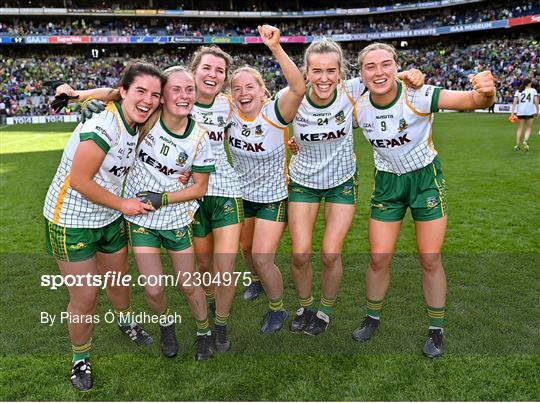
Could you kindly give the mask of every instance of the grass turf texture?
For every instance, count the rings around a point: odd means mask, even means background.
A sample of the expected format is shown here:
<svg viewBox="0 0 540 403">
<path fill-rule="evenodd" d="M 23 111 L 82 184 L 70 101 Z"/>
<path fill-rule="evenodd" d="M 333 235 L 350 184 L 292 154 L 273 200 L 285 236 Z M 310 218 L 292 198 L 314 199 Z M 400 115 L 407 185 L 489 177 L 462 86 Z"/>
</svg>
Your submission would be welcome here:
<svg viewBox="0 0 540 403">
<path fill-rule="evenodd" d="M 182 315 L 183 323 L 177 327 L 182 353 L 172 361 L 159 356 L 158 325 L 145 325 L 157 341 L 150 348 L 138 348 L 128 343 L 113 324 L 100 323 L 95 327 L 92 360 L 95 383 L 93 391 L 77 394 L 69 384 L 70 347 L 65 324 L 49 326 L 38 323 L 41 310 L 56 314 L 65 309 L 68 299 L 66 289 L 52 291 L 40 286 L 40 275 L 59 273 L 53 259 L 43 254 L 43 199 L 73 125 L 58 124 L 4 127 L 1 134 L 1 271 L 0 400 L 538 400 L 540 393 L 540 321 L 538 317 L 540 288 L 538 247 L 539 227 L 540 143 L 536 123 L 529 153 L 512 151 L 516 126 L 506 122 L 506 116 L 490 116 L 483 114 L 438 114 L 433 135 L 448 184 L 450 213 L 444 255 L 448 284 L 447 352 L 444 358 L 430 361 L 420 354 L 427 333 L 421 287 L 421 275 L 414 252 L 414 230 L 409 214 L 404 222 L 393 267 L 392 280 L 379 334 L 366 344 L 356 344 L 349 337 L 364 312 L 364 276 L 368 260 L 367 221 L 372 180 L 371 150 L 359 132 L 355 133 L 360 180 L 359 206 L 344 251 L 345 276 L 329 331 L 317 337 L 291 334 L 286 329 L 273 336 L 262 336 L 258 330 L 267 305 L 264 297 L 250 304 L 242 300 L 239 286 L 230 323 L 233 351 L 204 363 L 195 363 L 193 342 L 195 327 L 182 296 L 168 288 L 169 305 Z M 285 304 L 292 318 L 297 305 L 288 271 L 290 239 L 286 233 L 277 258 L 286 282 Z M 322 220 L 318 221 L 314 238 L 315 298 L 320 298 L 320 264 L 317 255 L 322 237 Z M 141 288 L 133 288 L 134 307 L 149 312 Z M 102 316 L 110 307 L 103 292 L 98 312 Z M 239 257 L 238 270 L 245 268 Z M 131 274 L 137 273 L 132 262 Z"/>
</svg>

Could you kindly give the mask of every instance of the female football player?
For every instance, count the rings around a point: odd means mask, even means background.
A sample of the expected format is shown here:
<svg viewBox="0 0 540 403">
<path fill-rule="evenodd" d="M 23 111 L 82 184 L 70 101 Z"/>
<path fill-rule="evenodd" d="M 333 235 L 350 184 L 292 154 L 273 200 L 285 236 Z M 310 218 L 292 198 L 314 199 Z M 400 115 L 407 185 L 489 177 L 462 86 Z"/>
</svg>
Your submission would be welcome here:
<svg viewBox="0 0 540 403">
<path fill-rule="evenodd" d="M 353 339 L 361 342 L 369 339 L 379 326 L 382 305 L 389 285 L 391 260 L 406 210 L 410 208 L 415 225 L 417 247 L 419 252 L 423 278 L 423 287 L 429 325 L 428 338 L 423 348 L 424 354 L 430 358 L 441 356 L 443 352 L 443 326 L 446 308 L 446 280 L 440 254 L 445 234 L 447 218 L 446 184 L 432 139 L 432 126 L 434 115 L 439 109 L 470 110 L 487 107 L 494 102 L 495 92 L 493 78 L 489 70 L 470 77 L 473 91 L 451 91 L 428 85 L 415 90 L 397 80 L 397 56 L 394 48 L 388 44 L 374 43 L 363 49 L 358 58 L 362 79 L 369 91 L 362 95 L 357 104 L 358 122 L 369 142 L 374 146 L 375 180 L 371 201 L 371 214 L 368 225 L 371 257 L 366 277 L 367 314 L 358 328 L 353 331 Z"/>
<path fill-rule="evenodd" d="M 123 180 L 135 160 L 138 137 L 138 125 L 144 123 L 159 105 L 162 85 L 164 79 L 158 68 L 148 63 L 134 61 L 124 69 L 118 85 L 121 100 L 109 104 L 106 111 L 78 125 L 74 131 L 65 149 L 59 166 L 47 193 L 43 212 L 46 219 L 46 248 L 54 257 L 63 275 L 94 276 L 112 271 L 124 275 L 128 273 L 127 242 L 122 214 L 126 216 L 144 215 L 153 209 L 136 198 L 127 199 L 120 197 Z M 94 316 L 98 302 L 99 288 L 90 282 L 81 286 L 68 286 L 70 300 L 67 308 L 70 318 L 68 329 L 73 351 L 71 382 L 76 389 L 83 391 L 92 388 L 92 378 L 89 357 Z M 151 344 L 152 339 L 138 324 L 131 320 L 130 286 L 107 286 L 107 294 L 119 317 L 118 324 L 121 330 L 139 345 Z"/>
<path fill-rule="evenodd" d="M 537 92 L 532 86 L 532 80 L 526 77 L 515 94 L 512 107 L 511 116 L 515 116 L 517 108 L 517 116 L 519 123 L 516 133 L 516 143 L 514 150 L 519 151 L 521 142 L 523 128 L 525 128 L 525 135 L 523 145 L 525 151 L 529 151 L 529 140 L 532 130 L 534 119 L 534 115 L 539 115 L 539 101 Z"/>
</svg>

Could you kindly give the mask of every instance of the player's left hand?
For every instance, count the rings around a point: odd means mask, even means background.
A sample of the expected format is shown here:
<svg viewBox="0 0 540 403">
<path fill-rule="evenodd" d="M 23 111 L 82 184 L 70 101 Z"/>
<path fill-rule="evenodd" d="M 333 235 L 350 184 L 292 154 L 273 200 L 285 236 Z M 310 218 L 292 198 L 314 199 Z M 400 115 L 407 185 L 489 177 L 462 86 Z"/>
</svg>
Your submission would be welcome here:
<svg viewBox="0 0 540 403">
<path fill-rule="evenodd" d="M 294 137 L 288 140 L 288 142 L 289 149 L 290 149 L 293 155 L 297 155 L 299 153 L 299 149 L 298 145 L 295 140 Z"/>
<path fill-rule="evenodd" d="M 145 203 L 151 206 L 156 210 L 163 206 L 168 205 L 168 195 L 166 192 L 160 193 L 149 191 L 144 191 L 136 194 L 140 201 L 140 202 Z"/>
<path fill-rule="evenodd" d="M 280 30 L 276 27 L 266 24 L 257 28 L 260 35 L 264 44 L 270 48 L 274 47 L 279 45 L 280 35 Z"/>
<path fill-rule="evenodd" d="M 92 98 L 88 98 L 81 104 L 81 120 L 83 123 L 87 120 L 91 119 L 94 114 L 97 114 L 105 110 L 106 106 L 103 102 Z"/>
<path fill-rule="evenodd" d="M 419 70 L 414 68 L 409 70 L 398 73 L 397 77 L 403 82 L 405 86 L 415 89 L 419 89 L 421 87 L 425 84 L 425 75 Z"/>
<path fill-rule="evenodd" d="M 495 89 L 494 78 L 490 71 L 486 70 L 479 73 L 475 75 L 469 75 L 468 78 L 473 87 L 473 90 L 479 94 L 487 98 L 495 96 Z"/>
</svg>

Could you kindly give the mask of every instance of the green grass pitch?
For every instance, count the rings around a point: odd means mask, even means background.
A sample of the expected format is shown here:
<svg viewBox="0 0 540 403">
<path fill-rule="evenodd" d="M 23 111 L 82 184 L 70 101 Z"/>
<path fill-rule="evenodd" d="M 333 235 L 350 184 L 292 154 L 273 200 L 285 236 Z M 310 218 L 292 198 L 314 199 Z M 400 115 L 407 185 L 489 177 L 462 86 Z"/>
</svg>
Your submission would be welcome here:
<svg viewBox="0 0 540 403">
<path fill-rule="evenodd" d="M 433 134 L 448 185 L 449 219 L 443 258 L 448 280 L 448 316 L 446 324 L 446 356 L 430 362 L 420 354 L 427 327 L 421 288 L 421 274 L 414 251 L 414 233 L 410 214 L 404 221 L 393 266 L 392 279 L 379 334 L 362 345 L 352 342 L 350 334 L 364 314 L 364 275 L 368 260 L 367 223 L 372 177 L 372 151 L 359 132 L 355 133 L 360 181 L 359 206 L 344 249 L 345 276 L 329 331 L 317 337 L 292 334 L 286 330 L 271 336 L 262 336 L 258 330 L 267 305 L 263 297 L 252 303 L 241 300 L 239 288 L 229 324 L 233 350 L 203 363 L 194 362 L 194 325 L 183 298 L 172 288 L 167 289 L 171 306 L 185 319 L 178 327 L 181 355 L 171 360 L 160 356 L 158 342 L 149 348 L 137 348 L 126 341 L 113 324 L 100 323 L 95 327 L 93 353 L 94 389 L 83 394 L 75 392 L 69 384 L 70 346 L 65 324 L 49 326 L 39 323 L 41 310 L 56 313 L 65 309 L 68 299 L 66 288 L 53 291 L 40 286 L 40 275 L 59 273 L 54 261 L 44 253 L 42 203 L 73 125 L 65 124 L 1 127 L 1 190 L 0 194 L 1 216 L 0 400 L 425 400 L 538 400 L 540 396 L 540 269 L 539 248 L 540 144 L 536 122 L 529 153 L 512 151 L 516 127 L 500 115 L 454 113 L 437 115 Z M 285 234 L 278 259 L 285 281 L 285 303 L 291 317 L 297 307 L 289 274 L 290 239 Z M 322 221 L 318 221 L 314 240 L 315 298 L 320 298 L 320 263 L 317 255 L 322 235 Z M 133 288 L 134 308 L 149 312 L 141 288 Z M 102 316 L 110 307 L 103 292 L 98 313 Z M 150 324 L 145 327 L 158 339 L 158 326 Z M 245 268 L 239 255 L 238 271 Z"/>
</svg>

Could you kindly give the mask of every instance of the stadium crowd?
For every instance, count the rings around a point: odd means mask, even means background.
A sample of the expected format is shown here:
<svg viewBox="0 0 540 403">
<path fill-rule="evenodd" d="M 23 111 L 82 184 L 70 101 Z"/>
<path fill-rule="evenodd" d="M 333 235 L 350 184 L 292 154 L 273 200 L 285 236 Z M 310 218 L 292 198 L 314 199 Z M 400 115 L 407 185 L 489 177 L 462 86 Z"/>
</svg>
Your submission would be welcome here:
<svg viewBox="0 0 540 403">
<path fill-rule="evenodd" d="M 0 68 L 1 87 L 0 104 L 0 115 L 7 116 L 41 115 L 54 114 L 49 105 L 53 92 L 45 83 L 54 80 L 65 80 L 78 89 L 94 87 L 113 86 L 127 60 L 133 57 L 140 57 L 152 61 L 162 68 L 177 64 L 187 64 L 190 53 L 166 52 L 162 50 L 153 54 L 110 54 L 106 57 L 89 59 L 87 55 L 64 55 L 52 56 L 45 54 L 28 58 L 7 58 Z M 522 37 L 517 39 L 492 39 L 479 44 L 464 46 L 457 44 L 440 43 L 417 48 L 401 49 L 400 54 L 400 64 L 403 70 L 416 66 L 425 73 L 427 83 L 457 90 L 468 88 L 468 74 L 486 69 L 490 69 L 498 80 L 498 103 L 512 103 L 513 95 L 521 80 L 526 77 L 538 77 L 538 41 L 532 37 Z M 260 70 L 272 93 L 287 85 L 274 60 L 265 51 L 255 48 L 247 54 L 241 47 L 231 51 L 236 66 L 247 64 Z M 350 65 L 349 72 L 350 77 L 357 75 L 356 56 L 363 45 L 352 45 L 344 50 Z M 297 64 L 302 65 L 301 55 L 302 47 L 291 47 L 294 52 L 291 56 Z M 72 113 L 76 109 L 69 109 L 64 113 Z"/>
<path fill-rule="evenodd" d="M 143 35 L 165 35 L 198 36 L 208 35 L 233 36 L 256 35 L 258 21 L 246 20 L 222 20 L 164 19 L 160 18 L 140 19 L 111 19 L 106 21 L 99 17 L 89 18 L 79 18 L 69 21 L 59 17 L 57 21 L 52 21 L 50 16 L 47 21 L 29 20 L 0 21 L 0 35 L 116 35 L 120 36 Z M 357 33 L 382 32 L 419 29 L 467 24 L 506 19 L 540 13 L 540 6 L 530 2 L 527 4 L 489 9 L 481 8 L 463 10 L 447 9 L 416 12 L 404 14 L 399 14 L 399 18 L 394 18 L 395 14 L 385 14 L 367 17 L 334 18 L 310 20 L 303 19 L 275 21 L 284 36 L 304 35 L 327 35 Z"/>
</svg>

